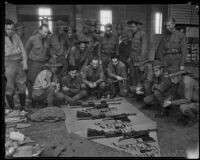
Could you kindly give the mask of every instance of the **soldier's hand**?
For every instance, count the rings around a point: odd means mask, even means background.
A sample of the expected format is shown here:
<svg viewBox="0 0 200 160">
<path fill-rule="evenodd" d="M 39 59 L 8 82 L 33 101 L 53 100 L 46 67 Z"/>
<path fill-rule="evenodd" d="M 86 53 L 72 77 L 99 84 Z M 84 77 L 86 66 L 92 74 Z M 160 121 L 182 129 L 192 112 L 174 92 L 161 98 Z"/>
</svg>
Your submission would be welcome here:
<svg viewBox="0 0 200 160">
<path fill-rule="evenodd" d="M 23 62 L 23 69 L 24 71 L 28 70 L 28 66 L 27 61 L 23 61 L 22 64 Z"/>
<path fill-rule="evenodd" d="M 164 108 L 170 106 L 171 105 L 171 101 L 170 100 L 166 100 L 165 102 L 164 100 L 163 106 Z"/>
<path fill-rule="evenodd" d="M 184 70 L 184 66 L 180 66 L 180 70 Z"/>
</svg>

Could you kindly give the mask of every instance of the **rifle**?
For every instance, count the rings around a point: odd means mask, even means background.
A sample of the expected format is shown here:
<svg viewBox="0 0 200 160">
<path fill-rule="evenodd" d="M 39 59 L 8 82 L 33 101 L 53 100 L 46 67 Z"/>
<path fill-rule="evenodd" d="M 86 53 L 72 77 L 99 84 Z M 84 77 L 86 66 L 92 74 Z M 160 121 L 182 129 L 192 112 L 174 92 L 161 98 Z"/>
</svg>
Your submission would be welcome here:
<svg viewBox="0 0 200 160">
<path fill-rule="evenodd" d="M 136 139 L 141 138 L 145 140 L 146 139 L 151 139 L 153 138 L 149 136 L 149 132 L 152 131 L 157 131 L 157 129 L 150 129 L 138 131 L 133 130 L 129 132 L 123 132 L 122 130 L 110 131 L 106 132 L 102 130 L 101 131 L 93 129 L 88 128 L 87 131 L 87 135 L 88 139 L 97 139 L 104 138 L 119 137 L 123 136 L 123 138 L 120 138 L 119 141 L 126 139 L 134 138 Z"/>
<path fill-rule="evenodd" d="M 103 99 L 100 103 L 88 102 L 87 103 L 77 102 L 76 103 L 72 102 L 71 101 L 70 106 L 74 106 L 70 108 L 81 108 L 92 107 L 97 109 L 104 108 L 108 108 L 108 105 L 118 105 L 122 103 L 120 102 L 107 102 L 104 100 Z"/>
<path fill-rule="evenodd" d="M 128 116 L 132 115 L 136 115 L 136 113 L 125 113 L 113 115 L 106 115 L 105 113 L 101 113 L 97 115 L 93 115 L 90 113 L 85 112 L 81 111 L 77 111 L 77 116 L 78 120 L 86 120 L 95 119 L 99 119 L 104 118 L 104 120 L 119 120 L 127 122 L 131 122 L 130 121 L 128 118 Z"/>
</svg>

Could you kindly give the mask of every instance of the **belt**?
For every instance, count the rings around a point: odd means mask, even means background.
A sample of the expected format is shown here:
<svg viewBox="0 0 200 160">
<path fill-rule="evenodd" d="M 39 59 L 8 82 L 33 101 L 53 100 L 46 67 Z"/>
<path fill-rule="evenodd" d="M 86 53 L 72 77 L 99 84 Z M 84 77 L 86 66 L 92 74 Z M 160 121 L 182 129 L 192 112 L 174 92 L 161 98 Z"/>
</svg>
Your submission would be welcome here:
<svg viewBox="0 0 200 160">
<path fill-rule="evenodd" d="M 180 54 L 179 52 L 168 52 L 170 53 L 164 52 L 163 55 L 171 55 L 169 54 L 173 55 Z"/>
<path fill-rule="evenodd" d="M 35 62 L 44 64 L 46 62 L 44 61 L 38 61 L 32 60 L 28 60 L 28 62 Z"/>
</svg>

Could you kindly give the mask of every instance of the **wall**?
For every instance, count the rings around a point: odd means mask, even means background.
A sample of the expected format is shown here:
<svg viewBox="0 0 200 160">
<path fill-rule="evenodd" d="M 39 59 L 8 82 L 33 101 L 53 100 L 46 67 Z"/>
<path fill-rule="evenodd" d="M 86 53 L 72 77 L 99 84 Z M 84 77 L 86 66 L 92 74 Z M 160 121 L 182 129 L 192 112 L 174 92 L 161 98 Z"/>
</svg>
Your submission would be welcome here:
<svg viewBox="0 0 200 160">
<path fill-rule="evenodd" d="M 7 3 L 5 6 L 5 14 L 6 18 L 13 20 L 16 24 L 17 21 L 17 9 L 16 5 L 10 4 Z"/>
</svg>

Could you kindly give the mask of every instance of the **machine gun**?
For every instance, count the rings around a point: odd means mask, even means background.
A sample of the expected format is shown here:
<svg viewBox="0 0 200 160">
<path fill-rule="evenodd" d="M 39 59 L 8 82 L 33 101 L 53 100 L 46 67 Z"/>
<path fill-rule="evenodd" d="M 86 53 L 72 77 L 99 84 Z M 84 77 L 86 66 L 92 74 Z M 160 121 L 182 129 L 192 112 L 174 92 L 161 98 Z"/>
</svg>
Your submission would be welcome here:
<svg viewBox="0 0 200 160">
<path fill-rule="evenodd" d="M 128 119 L 128 116 L 135 115 L 137 114 L 135 113 L 125 113 L 113 115 L 106 115 L 106 113 L 94 114 L 89 113 L 82 111 L 77 111 L 77 116 L 78 120 L 84 120 L 97 119 L 101 119 L 103 118 L 105 120 L 120 120 L 126 122 L 130 122 L 130 119 Z"/>
<path fill-rule="evenodd" d="M 103 100 L 99 103 L 89 102 L 85 103 L 79 102 L 72 102 L 71 101 L 70 106 L 73 106 L 70 108 L 81 108 L 92 107 L 98 109 L 104 108 L 108 108 L 108 105 L 118 105 L 122 103 L 120 102 L 107 102 L 104 100 Z"/>
<path fill-rule="evenodd" d="M 104 138 L 119 137 L 123 136 L 123 138 L 120 138 L 119 141 L 126 139 L 135 138 L 135 139 L 142 138 L 144 141 L 148 139 L 149 141 L 149 139 L 153 139 L 153 138 L 149 136 L 149 132 L 152 131 L 157 131 L 157 129 L 150 129 L 138 131 L 133 130 L 129 132 L 123 132 L 122 130 L 110 131 L 106 132 L 102 130 L 101 131 L 93 129 L 88 128 L 87 131 L 87 135 L 88 139 L 95 139 Z"/>
</svg>

